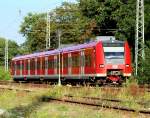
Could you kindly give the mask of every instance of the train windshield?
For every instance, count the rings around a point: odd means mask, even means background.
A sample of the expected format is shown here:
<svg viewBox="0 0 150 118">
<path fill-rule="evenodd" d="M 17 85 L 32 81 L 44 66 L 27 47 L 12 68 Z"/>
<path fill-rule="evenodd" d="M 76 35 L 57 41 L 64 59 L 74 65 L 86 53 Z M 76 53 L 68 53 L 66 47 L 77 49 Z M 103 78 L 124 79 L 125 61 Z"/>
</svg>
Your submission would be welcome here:
<svg viewBox="0 0 150 118">
<path fill-rule="evenodd" d="M 107 64 L 123 64 L 124 62 L 124 48 L 123 43 L 118 43 L 120 44 L 116 43 L 112 44 L 108 43 L 109 44 L 103 44 L 104 48 L 105 62 Z"/>
<path fill-rule="evenodd" d="M 105 58 L 108 59 L 123 59 L 124 57 L 124 52 L 105 52 Z"/>
</svg>

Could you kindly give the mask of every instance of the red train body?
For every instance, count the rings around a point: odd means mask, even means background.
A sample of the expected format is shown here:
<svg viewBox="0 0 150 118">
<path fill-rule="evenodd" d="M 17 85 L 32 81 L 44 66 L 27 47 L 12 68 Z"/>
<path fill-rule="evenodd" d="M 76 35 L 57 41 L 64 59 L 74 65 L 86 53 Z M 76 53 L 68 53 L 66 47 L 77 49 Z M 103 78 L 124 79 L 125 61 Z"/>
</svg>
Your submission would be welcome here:
<svg viewBox="0 0 150 118">
<path fill-rule="evenodd" d="M 127 42 L 120 41 L 114 40 L 104 40 L 100 38 L 98 41 L 67 47 L 50 51 L 41 52 L 27 55 L 19 56 L 12 59 L 11 68 L 12 76 L 14 80 L 48 80 L 48 81 L 55 80 L 57 81 L 59 76 L 59 53 L 60 55 L 60 69 L 61 79 L 64 80 L 70 80 L 74 81 L 79 80 L 84 81 L 88 80 L 89 81 L 100 82 L 98 83 L 107 82 L 120 83 L 124 78 L 132 76 L 131 75 L 132 70 L 131 65 L 130 50 Z"/>
</svg>

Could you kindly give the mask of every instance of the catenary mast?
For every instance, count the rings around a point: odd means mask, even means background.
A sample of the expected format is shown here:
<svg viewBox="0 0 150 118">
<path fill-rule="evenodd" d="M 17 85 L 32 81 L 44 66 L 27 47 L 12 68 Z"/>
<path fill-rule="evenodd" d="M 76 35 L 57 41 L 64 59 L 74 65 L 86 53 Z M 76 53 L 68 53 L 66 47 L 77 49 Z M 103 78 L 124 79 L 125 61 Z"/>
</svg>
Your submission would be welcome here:
<svg viewBox="0 0 150 118">
<path fill-rule="evenodd" d="M 141 68 L 141 61 L 145 59 L 144 44 L 144 0 L 137 0 L 136 7 L 136 28 L 135 43 L 135 73 L 136 77 L 138 73 L 138 69 Z"/>
<path fill-rule="evenodd" d="M 6 38 L 5 43 L 5 71 L 8 71 L 8 40 Z"/>
<path fill-rule="evenodd" d="M 46 30 L 46 49 L 49 49 L 51 47 L 50 36 L 50 28 L 51 30 L 50 25 L 50 12 L 47 12 L 47 17 L 46 18 L 47 22 L 46 25 L 47 23 Z"/>
</svg>

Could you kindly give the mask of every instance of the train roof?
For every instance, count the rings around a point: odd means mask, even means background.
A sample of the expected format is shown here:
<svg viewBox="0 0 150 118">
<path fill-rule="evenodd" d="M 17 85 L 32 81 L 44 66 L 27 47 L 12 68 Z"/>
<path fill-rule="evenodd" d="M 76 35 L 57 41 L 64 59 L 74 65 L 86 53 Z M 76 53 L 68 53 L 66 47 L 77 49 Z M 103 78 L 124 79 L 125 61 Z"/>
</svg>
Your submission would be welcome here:
<svg viewBox="0 0 150 118">
<path fill-rule="evenodd" d="M 32 58 L 45 56 L 59 54 L 59 52 L 65 52 L 63 53 L 67 52 L 71 52 L 75 50 L 81 50 L 81 49 L 94 47 L 97 43 L 101 41 L 101 42 L 106 43 L 122 43 L 122 41 L 112 40 L 113 41 L 107 40 L 97 40 L 92 42 L 81 44 L 76 45 L 62 48 L 48 51 L 40 52 L 38 52 L 26 55 L 17 56 L 12 59 L 12 60 L 16 60 L 27 59 Z"/>
<path fill-rule="evenodd" d="M 51 55 L 59 54 L 59 52 L 65 52 L 63 53 L 67 52 L 71 52 L 75 50 L 81 50 L 79 49 L 89 48 L 94 46 L 98 43 L 95 41 L 93 42 L 87 43 L 75 45 L 74 46 L 62 48 L 49 51 L 39 52 L 37 52 L 32 54 L 17 56 L 12 59 L 13 60 L 18 60 L 31 58 L 38 57 L 46 56 Z"/>
</svg>

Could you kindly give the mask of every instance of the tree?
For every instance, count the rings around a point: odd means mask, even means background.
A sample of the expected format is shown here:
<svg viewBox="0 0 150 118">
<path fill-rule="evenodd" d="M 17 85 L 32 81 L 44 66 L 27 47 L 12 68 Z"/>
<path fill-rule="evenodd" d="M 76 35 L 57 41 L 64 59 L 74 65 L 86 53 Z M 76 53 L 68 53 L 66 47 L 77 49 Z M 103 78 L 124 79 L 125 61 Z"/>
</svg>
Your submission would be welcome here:
<svg viewBox="0 0 150 118">
<path fill-rule="evenodd" d="M 128 40 L 129 43 L 132 50 L 132 54 L 134 55 L 135 34 L 136 22 L 136 0 L 79 0 L 80 7 L 82 11 L 83 15 L 91 19 L 92 21 L 93 19 L 95 20 L 97 25 L 97 29 L 92 31 L 92 34 L 98 35 L 96 34 L 103 35 L 114 35 L 120 40 Z M 146 84 L 149 80 L 149 74 L 147 70 L 148 70 L 148 67 L 145 65 L 149 65 L 150 61 L 149 57 L 150 45 L 149 46 L 150 38 L 150 29 L 149 31 L 150 25 L 150 1 L 148 0 L 146 0 L 144 1 L 145 5 L 145 12 L 144 10 L 145 16 L 145 46 L 146 58 L 143 62 L 143 67 L 140 67 L 143 69 L 143 73 L 139 73 L 139 77 L 142 82 L 146 82 Z M 146 78 L 147 79 L 142 79 L 142 78 Z"/>
<path fill-rule="evenodd" d="M 132 47 L 133 46 L 134 46 L 135 35 L 136 11 L 136 1 L 134 0 L 93 0 L 79 0 L 80 7 L 83 14 L 85 16 L 91 19 L 95 19 L 96 21 L 97 26 L 97 30 L 95 30 L 94 29 L 93 34 L 106 35 L 115 35 L 118 39 L 125 40 L 127 39 Z M 149 34 L 149 29 L 148 31 L 150 20 L 150 14 L 149 16 L 150 8 L 150 1 L 146 0 L 145 1 L 145 31 L 146 37 L 150 35 L 146 35 Z"/>
<path fill-rule="evenodd" d="M 34 14 L 30 13 L 24 18 L 24 22 L 21 24 L 20 29 L 20 33 L 23 34 L 24 37 L 26 37 L 26 43 L 25 41 L 24 46 L 25 44 L 29 52 L 40 50 L 41 50 L 45 49 L 45 45 L 46 41 L 45 43 L 46 27 L 45 29 L 46 25 L 46 21 L 44 12 L 43 14 Z"/>
<path fill-rule="evenodd" d="M 8 58 L 9 61 L 9 63 L 12 58 L 20 53 L 19 51 L 19 47 L 17 43 L 14 41 L 8 40 L 8 47 L 9 45 L 8 52 L 8 56 L 9 60 Z M 0 65 L 3 66 L 4 66 L 5 52 L 5 40 L 7 39 L 3 38 L 0 37 Z"/>
<path fill-rule="evenodd" d="M 52 11 L 51 10 L 50 17 L 51 22 L 47 25 L 50 25 L 51 29 L 50 28 L 51 36 L 51 48 L 57 48 L 58 46 L 57 30 L 60 29 L 62 33 L 61 38 L 61 43 L 65 44 L 74 43 L 78 43 L 83 42 L 85 38 L 87 38 L 84 33 L 86 28 L 84 27 L 88 27 L 89 23 L 89 19 L 83 16 L 82 15 L 78 4 L 74 4 L 65 2 L 59 7 L 58 7 Z M 24 20 L 20 27 L 20 33 L 27 38 L 24 44 L 22 45 L 26 46 L 29 51 L 30 52 L 42 50 L 44 50 L 46 46 L 45 47 L 46 25 L 46 13 L 40 14 L 35 14 L 29 13 L 24 19 Z"/>
<path fill-rule="evenodd" d="M 60 7 L 56 8 L 53 12 L 54 16 L 53 14 L 53 22 L 52 22 L 55 27 L 53 32 L 52 34 L 54 34 L 54 32 L 58 29 L 60 29 L 62 31 L 61 42 L 65 44 L 72 43 L 78 43 L 83 42 L 82 37 L 81 37 L 84 33 L 85 32 L 85 28 L 87 25 L 89 21 L 88 18 L 87 18 L 83 16 L 82 15 L 78 4 L 75 4 L 64 2 Z"/>
</svg>

